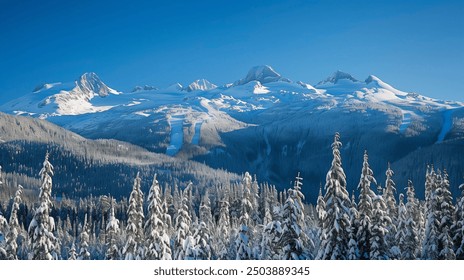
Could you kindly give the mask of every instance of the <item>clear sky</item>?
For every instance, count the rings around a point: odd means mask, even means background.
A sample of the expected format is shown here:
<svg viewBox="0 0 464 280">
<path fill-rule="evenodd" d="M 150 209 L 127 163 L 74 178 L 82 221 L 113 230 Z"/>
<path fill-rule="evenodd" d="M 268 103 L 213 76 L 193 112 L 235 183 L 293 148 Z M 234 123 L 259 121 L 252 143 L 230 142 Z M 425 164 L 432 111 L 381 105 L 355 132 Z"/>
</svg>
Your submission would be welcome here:
<svg viewBox="0 0 464 280">
<path fill-rule="evenodd" d="M 285 1 L 264 0 L 204 1 L 124 1 L 0 0 L 0 102 L 28 93 L 37 85 L 44 82 L 73 81 L 82 73 L 92 71 L 97 73 L 110 87 L 126 92 L 136 85 L 150 85 L 165 87 L 175 82 L 185 85 L 198 78 L 205 78 L 220 85 L 242 78 L 253 65 L 267 64 L 286 77 L 315 84 L 336 70 L 346 71 L 360 80 L 372 73 L 401 90 L 418 92 L 431 97 L 464 101 L 464 1 L 439 0 L 399 1 L 394 0 L 382 1 L 315 1 L 307 0 Z"/>
</svg>

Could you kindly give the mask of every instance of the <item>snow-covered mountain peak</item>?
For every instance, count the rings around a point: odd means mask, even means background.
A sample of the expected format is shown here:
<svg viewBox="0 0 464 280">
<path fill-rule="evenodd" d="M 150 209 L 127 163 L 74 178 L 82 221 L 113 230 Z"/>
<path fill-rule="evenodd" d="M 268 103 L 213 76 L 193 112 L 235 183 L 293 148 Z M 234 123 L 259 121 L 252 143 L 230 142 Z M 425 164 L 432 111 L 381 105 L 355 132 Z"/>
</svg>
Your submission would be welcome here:
<svg viewBox="0 0 464 280">
<path fill-rule="evenodd" d="M 187 88 L 186 90 L 189 92 L 198 90 L 203 91 L 205 91 L 217 88 L 218 87 L 214 84 L 205 79 L 198 79 L 190 84 Z"/>
<path fill-rule="evenodd" d="M 103 97 L 107 96 L 110 94 L 118 94 L 121 93 L 109 87 L 98 77 L 96 73 L 92 72 L 82 74 L 75 83 L 78 88 L 86 95 L 92 97 L 96 95 Z"/>
<path fill-rule="evenodd" d="M 337 70 L 337 71 L 323 81 L 319 82 L 317 85 L 333 84 L 337 84 L 339 81 L 344 80 L 345 80 L 353 82 L 359 82 L 358 80 L 354 78 L 351 74 Z"/>
<path fill-rule="evenodd" d="M 378 77 L 373 75 L 369 75 L 369 76 L 365 81 L 366 86 L 369 88 L 374 88 L 386 90 L 391 92 L 397 96 L 403 96 L 403 97 L 407 95 L 405 92 L 398 90 L 387 83 L 383 81 L 379 78 Z"/>
<path fill-rule="evenodd" d="M 270 66 L 266 65 L 259 65 L 261 66 L 256 66 L 251 68 L 248 73 L 246 77 L 242 79 L 235 82 L 234 85 L 243 85 L 252 81 L 257 81 L 261 83 L 262 84 L 273 82 L 281 81 L 290 82 L 290 80 L 286 78 L 284 78 L 278 73 Z"/>
</svg>

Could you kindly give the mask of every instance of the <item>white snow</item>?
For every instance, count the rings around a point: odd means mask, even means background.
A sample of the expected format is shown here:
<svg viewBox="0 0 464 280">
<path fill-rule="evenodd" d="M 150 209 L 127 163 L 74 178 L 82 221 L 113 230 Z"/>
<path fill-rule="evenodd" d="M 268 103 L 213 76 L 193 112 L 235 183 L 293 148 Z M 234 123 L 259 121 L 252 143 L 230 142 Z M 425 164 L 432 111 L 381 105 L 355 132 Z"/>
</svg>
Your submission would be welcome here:
<svg viewBox="0 0 464 280">
<path fill-rule="evenodd" d="M 270 92 L 267 87 L 262 86 L 258 81 L 257 83 L 254 87 L 253 93 L 256 94 L 266 94 Z"/>
</svg>

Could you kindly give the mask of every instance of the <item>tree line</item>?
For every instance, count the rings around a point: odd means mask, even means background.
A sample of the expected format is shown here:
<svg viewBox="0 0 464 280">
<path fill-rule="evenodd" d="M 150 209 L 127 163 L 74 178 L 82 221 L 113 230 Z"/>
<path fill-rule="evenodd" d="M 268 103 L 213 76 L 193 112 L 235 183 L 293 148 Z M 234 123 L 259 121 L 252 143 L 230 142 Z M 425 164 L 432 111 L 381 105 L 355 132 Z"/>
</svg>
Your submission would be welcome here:
<svg viewBox="0 0 464 280">
<path fill-rule="evenodd" d="M 3 215 L 0 208 L 0 259 L 33 259 L 46 260 L 63 259 L 76 260 L 105 259 L 193 260 L 226 259 L 249 260 L 253 259 L 292 260 L 317 259 L 338 259 L 345 260 L 368 259 L 384 260 L 393 259 L 407 260 L 416 259 L 464 259 L 464 184 L 460 185 L 461 194 L 454 204 L 447 172 L 429 166 L 425 175 L 425 200 L 418 200 L 413 182 L 409 180 L 404 194 L 397 191 L 393 171 L 388 164 L 384 186 L 378 183 L 369 165 L 368 152 L 364 152 L 364 159 L 357 191 L 349 195 L 340 150 L 342 145 L 338 132 L 332 145 L 333 159 L 325 180 L 325 186 L 321 185 L 316 205 L 307 204 L 302 192 L 303 178 L 297 175 L 291 188 L 281 191 L 265 183 L 260 184 L 247 172 L 239 183 L 200 188 L 191 183 L 182 188 L 176 185 L 161 187 L 155 174 L 147 195 L 142 191 L 140 174 L 135 177 L 129 198 L 117 200 L 110 196 L 88 197 L 78 201 L 63 198 L 58 201 L 52 195 L 54 168 L 47 153 L 40 173 L 40 188 L 35 202 L 24 201 L 23 187 L 18 185 L 12 198 L 8 200 Z"/>
</svg>

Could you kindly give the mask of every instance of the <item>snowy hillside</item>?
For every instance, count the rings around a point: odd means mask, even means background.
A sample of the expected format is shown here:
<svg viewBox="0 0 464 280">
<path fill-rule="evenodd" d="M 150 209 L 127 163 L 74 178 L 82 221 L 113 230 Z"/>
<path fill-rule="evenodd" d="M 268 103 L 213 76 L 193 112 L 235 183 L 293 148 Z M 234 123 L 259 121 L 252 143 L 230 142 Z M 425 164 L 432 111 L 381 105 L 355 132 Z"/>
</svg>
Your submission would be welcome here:
<svg viewBox="0 0 464 280">
<path fill-rule="evenodd" d="M 161 154 L 157 154 L 132 144 L 115 140 L 90 140 L 43 120 L 0 113 L 0 155 L 2 170 L 12 175 L 17 180 L 18 173 L 35 178 L 46 151 L 50 152 L 50 157 L 56 162 L 57 176 L 54 181 L 56 185 L 58 195 L 65 194 L 69 197 L 77 198 L 90 195 L 101 195 L 111 193 L 116 197 L 128 196 L 132 180 L 126 175 L 140 172 L 146 182 L 150 182 L 154 173 L 158 173 L 158 177 L 169 182 L 184 186 L 191 181 L 199 185 L 207 187 L 239 180 L 237 175 L 219 170 L 215 170 L 203 164 L 192 161 L 178 159 Z M 28 188 L 40 187 L 31 182 L 19 182 Z M 175 177 L 177 181 L 171 181 Z"/>
<path fill-rule="evenodd" d="M 362 154 L 365 149 L 373 150 L 373 165 L 382 175 L 388 160 L 393 164 L 406 164 L 415 150 L 423 148 L 442 147 L 438 144 L 448 141 L 462 141 L 464 122 L 462 117 L 464 103 L 438 100 L 415 93 L 401 91 L 372 74 L 363 81 L 339 70 L 314 86 L 301 81 L 294 82 L 284 77 L 269 66 L 258 66 L 252 68 L 243 78 L 224 86 L 217 86 L 204 79 L 198 80 L 185 87 L 175 84 L 165 89 L 158 89 L 152 86 L 136 87 L 132 92 L 122 93 L 110 88 L 93 73 L 85 73 L 73 83 L 50 83 L 37 88 L 31 93 L 1 106 L 0 110 L 7 113 L 43 118 L 88 138 L 96 139 L 105 138 L 130 142 L 152 151 L 186 159 L 193 159 L 218 168 L 224 168 L 239 173 L 247 170 L 257 174 L 259 178 L 285 187 L 298 170 L 313 184 L 318 185 L 326 170 L 314 164 L 315 160 L 330 161 L 326 149 L 331 146 L 328 141 L 336 130 L 340 132 L 346 144 L 343 150 L 351 155 L 347 169 L 353 171 L 361 168 Z M 348 178 L 349 182 L 355 181 L 359 178 Z M 279 163 L 287 162 L 283 167 Z M 411 174 L 403 174 L 404 178 Z"/>
</svg>

